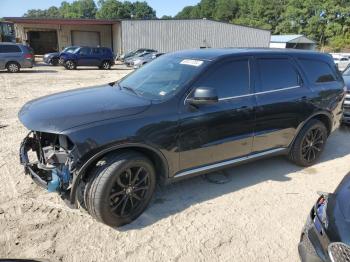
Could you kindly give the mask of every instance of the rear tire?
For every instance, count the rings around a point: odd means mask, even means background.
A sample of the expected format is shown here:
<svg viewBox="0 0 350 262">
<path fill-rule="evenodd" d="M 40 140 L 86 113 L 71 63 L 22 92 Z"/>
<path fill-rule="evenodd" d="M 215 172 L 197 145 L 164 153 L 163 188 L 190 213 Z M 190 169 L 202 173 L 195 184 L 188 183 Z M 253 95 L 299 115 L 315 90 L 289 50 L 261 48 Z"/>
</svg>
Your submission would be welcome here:
<svg viewBox="0 0 350 262">
<path fill-rule="evenodd" d="M 92 170 L 92 174 L 86 186 L 84 194 L 84 202 L 89 214 L 101 222 L 113 227 L 118 227 L 129 223 L 136 219 L 147 207 L 154 193 L 156 182 L 156 174 L 152 163 L 144 155 L 130 151 L 118 155 L 114 154 L 108 155 L 99 161 L 96 167 Z"/>
<path fill-rule="evenodd" d="M 307 167 L 312 165 L 316 163 L 323 151 L 325 146 L 326 141 L 328 137 L 328 132 L 326 127 L 320 120 L 313 119 L 306 123 L 305 125 L 299 133 L 297 137 L 294 142 L 289 154 L 289 159 L 299 166 Z"/>
<path fill-rule="evenodd" d="M 101 64 L 100 69 L 107 70 L 109 70 L 111 67 L 111 63 L 108 61 L 103 61 L 102 66 Z"/>
<path fill-rule="evenodd" d="M 67 60 L 64 64 L 64 65 L 67 70 L 72 70 L 76 69 L 76 65 L 74 61 L 72 60 Z"/>
<path fill-rule="evenodd" d="M 7 71 L 10 73 L 16 73 L 20 71 L 20 65 L 16 62 L 9 62 L 6 66 Z"/>
</svg>

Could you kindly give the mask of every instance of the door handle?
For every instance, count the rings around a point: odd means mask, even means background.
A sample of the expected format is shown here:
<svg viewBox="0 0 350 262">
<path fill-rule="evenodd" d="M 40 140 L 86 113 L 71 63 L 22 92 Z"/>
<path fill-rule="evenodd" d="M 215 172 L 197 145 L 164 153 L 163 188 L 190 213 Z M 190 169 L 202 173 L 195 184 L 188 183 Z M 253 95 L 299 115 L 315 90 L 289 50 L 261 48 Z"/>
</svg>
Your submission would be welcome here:
<svg viewBox="0 0 350 262">
<path fill-rule="evenodd" d="M 243 106 L 235 110 L 238 112 L 243 111 L 245 111 L 249 109 L 249 107 L 247 106 Z"/>
</svg>

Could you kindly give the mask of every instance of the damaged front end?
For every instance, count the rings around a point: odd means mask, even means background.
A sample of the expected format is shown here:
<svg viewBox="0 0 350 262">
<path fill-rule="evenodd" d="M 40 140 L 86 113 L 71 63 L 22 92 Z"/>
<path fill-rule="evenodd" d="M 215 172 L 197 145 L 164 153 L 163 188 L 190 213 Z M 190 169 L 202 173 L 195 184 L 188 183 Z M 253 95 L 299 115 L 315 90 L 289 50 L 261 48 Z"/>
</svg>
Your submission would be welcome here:
<svg viewBox="0 0 350 262">
<path fill-rule="evenodd" d="M 35 182 L 42 187 L 47 189 L 50 192 L 58 192 L 62 195 L 68 192 L 72 181 L 72 177 L 75 167 L 74 153 L 75 147 L 74 145 L 67 136 L 40 132 L 32 131 L 25 138 L 22 142 L 20 148 L 20 163 L 24 166 L 26 174 L 30 175 Z"/>
</svg>

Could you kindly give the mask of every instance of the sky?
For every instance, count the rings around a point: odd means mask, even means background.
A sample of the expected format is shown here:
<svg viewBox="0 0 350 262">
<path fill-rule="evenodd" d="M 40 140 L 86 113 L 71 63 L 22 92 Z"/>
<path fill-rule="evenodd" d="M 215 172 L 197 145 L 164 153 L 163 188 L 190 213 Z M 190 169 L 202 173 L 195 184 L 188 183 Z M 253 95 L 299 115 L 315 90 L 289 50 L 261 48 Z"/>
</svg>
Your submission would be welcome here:
<svg viewBox="0 0 350 262">
<path fill-rule="evenodd" d="M 45 9 L 51 6 L 60 6 L 60 3 L 64 0 L 0 0 L 0 17 L 12 17 L 21 16 L 29 9 Z M 198 4 L 199 0 L 145 0 L 152 8 L 156 10 L 158 18 L 164 15 L 169 15 L 174 16 L 186 6 Z M 72 2 L 74 0 L 65 0 L 68 2 Z M 141 0 L 139 1 L 145 1 Z"/>
</svg>

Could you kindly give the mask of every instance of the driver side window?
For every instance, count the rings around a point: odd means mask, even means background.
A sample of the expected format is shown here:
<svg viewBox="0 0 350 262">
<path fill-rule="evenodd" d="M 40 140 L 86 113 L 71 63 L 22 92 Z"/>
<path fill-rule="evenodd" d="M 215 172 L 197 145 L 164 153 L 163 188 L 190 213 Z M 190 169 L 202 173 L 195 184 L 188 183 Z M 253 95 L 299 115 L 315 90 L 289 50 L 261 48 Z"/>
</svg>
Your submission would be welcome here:
<svg viewBox="0 0 350 262">
<path fill-rule="evenodd" d="M 241 60 L 237 60 L 226 62 L 220 65 L 215 69 L 209 72 L 202 78 L 197 82 L 196 86 L 200 87 L 204 87 L 215 88 L 217 92 L 219 99 L 225 99 L 233 97 L 238 96 L 246 95 L 250 93 L 249 59 L 243 59 Z"/>
</svg>

